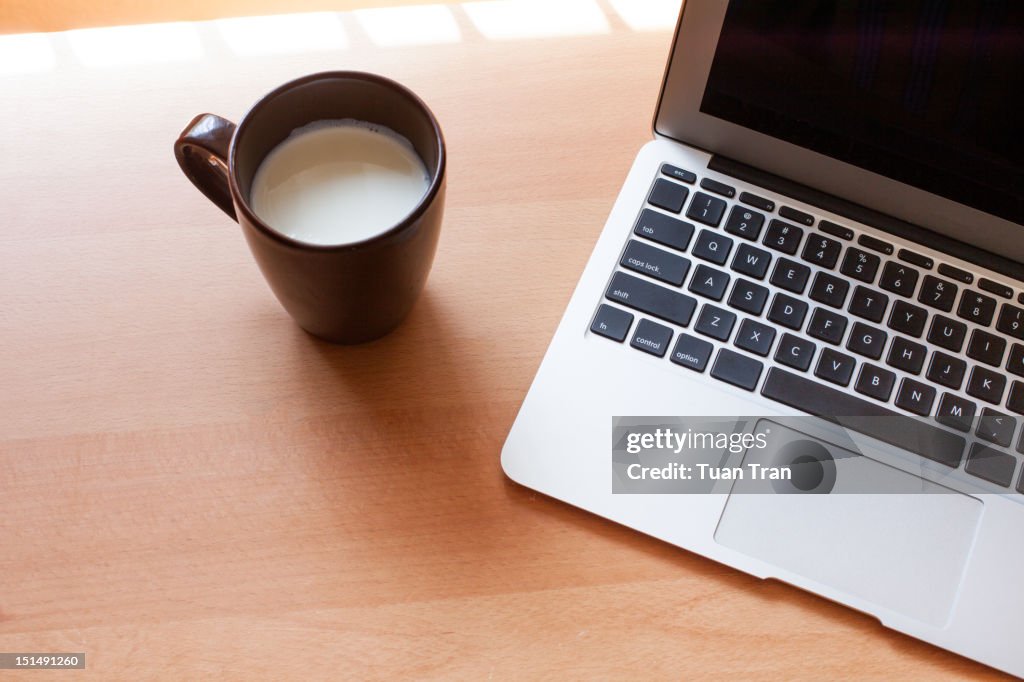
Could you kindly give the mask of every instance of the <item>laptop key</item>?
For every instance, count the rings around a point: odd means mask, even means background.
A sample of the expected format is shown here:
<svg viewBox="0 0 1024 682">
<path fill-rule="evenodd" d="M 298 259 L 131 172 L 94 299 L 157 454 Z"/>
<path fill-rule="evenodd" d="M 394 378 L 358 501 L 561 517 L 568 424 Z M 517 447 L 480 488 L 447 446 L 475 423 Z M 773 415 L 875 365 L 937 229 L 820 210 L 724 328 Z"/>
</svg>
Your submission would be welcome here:
<svg viewBox="0 0 1024 682">
<path fill-rule="evenodd" d="M 976 323 L 982 326 L 987 326 L 991 323 L 995 313 L 996 302 L 994 298 L 969 290 L 964 290 L 957 311 L 959 317 Z"/>
<path fill-rule="evenodd" d="M 966 336 L 967 328 L 965 324 L 941 315 L 935 315 L 932 320 L 927 339 L 931 343 L 954 352 L 960 352 Z"/>
<path fill-rule="evenodd" d="M 736 195 L 736 191 L 734 187 L 710 178 L 705 178 L 701 180 L 700 185 L 703 189 L 719 194 L 728 198 L 732 198 Z"/>
<path fill-rule="evenodd" d="M 690 291 L 719 302 L 724 295 L 730 279 L 729 275 L 723 271 L 717 270 L 705 265 L 698 265 L 688 287 Z"/>
<path fill-rule="evenodd" d="M 837 224 L 827 220 L 823 220 L 819 223 L 818 227 L 821 231 L 849 242 L 853 239 L 854 234 L 852 230 L 846 227 Z"/>
<path fill-rule="evenodd" d="M 769 292 L 767 288 L 739 277 L 728 300 L 730 306 L 753 315 L 760 315 L 764 308 Z"/>
<path fill-rule="evenodd" d="M 691 224 L 650 209 L 644 209 L 639 216 L 634 230 L 634 234 L 680 251 L 686 250 L 695 231 L 695 227 Z"/>
<path fill-rule="evenodd" d="M 607 298 L 639 311 L 650 314 L 683 327 L 688 326 L 698 302 L 692 297 L 655 284 L 623 272 L 616 272 L 605 294 Z"/>
<path fill-rule="evenodd" d="M 927 350 L 925 346 L 897 336 L 893 340 L 886 360 L 887 364 L 912 374 L 919 374 L 923 366 Z"/>
<path fill-rule="evenodd" d="M 847 280 L 822 272 L 818 272 L 815 277 L 810 290 L 809 295 L 812 300 L 837 308 L 842 308 L 849 290 L 849 284 Z"/>
<path fill-rule="evenodd" d="M 1011 455 L 994 449 L 980 443 L 973 443 L 970 449 L 965 470 L 969 473 L 988 482 L 1005 487 L 1010 487 L 1016 463 L 1015 458 Z"/>
<path fill-rule="evenodd" d="M 694 331 L 707 336 L 723 341 L 727 341 L 738 317 L 733 313 L 709 304 L 705 304 L 702 309 L 694 326 Z"/>
<path fill-rule="evenodd" d="M 948 264 L 943 263 L 938 266 L 938 273 L 950 278 L 970 285 L 974 280 L 974 276 L 970 273 L 961 269 Z"/>
<path fill-rule="evenodd" d="M 724 200 L 711 196 L 703 192 L 696 192 L 685 215 L 691 219 L 716 228 L 720 223 L 725 210 L 726 204 Z"/>
<path fill-rule="evenodd" d="M 981 415 L 975 433 L 978 437 L 1006 448 L 1010 445 L 1017 421 L 1012 417 L 996 410 L 987 407 L 982 409 Z"/>
<path fill-rule="evenodd" d="M 948 388 L 959 389 L 966 373 L 967 364 L 962 360 L 936 350 L 932 355 L 926 377 L 930 380 Z"/>
<path fill-rule="evenodd" d="M 661 166 L 661 173 L 668 176 L 689 184 L 693 184 L 696 182 L 697 178 L 696 174 L 690 171 L 682 169 L 666 163 Z"/>
<path fill-rule="evenodd" d="M 810 275 L 810 268 L 800 263 L 784 258 L 778 258 L 770 280 L 772 284 L 786 290 L 796 293 L 802 293 L 806 285 Z"/>
<path fill-rule="evenodd" d="M 803 229 L 776 219 L 773 219 L 770 223 L 762 243 L 769 248 L 783 252 L 789 255 L 794 255 L 797 251 L 803 235 Z"/>
<path fill-rule="evenodd" d="M 715 378 L 738 387 L 751 391 L 755 389 L 764 365 L 759 361 L 726 348 L 719 351 L 711 371 L 711 376 Z"/>
<path fill-rule="evenodd" d="M 775 204 L 773 201 L 748 192 L 741 192 L 739 196 L 739 201 L 764 211 L 771 212 L 775 210 Z"/>
<path fill-rule="evenodd" d="M 655 182 L 650 192 L 648 199 L 648 203 L 662 209 L 675 213 L 680 213 L 689 193 L 688 189 L 682 185 L 659 177 Z"/>
<path fill-rule="evenodd" d="M 806 261 L 831 270 L 837 262 L 841 249 L 841 244 L 834 240 L 824 236 L 815 234 L 809 236 L 802 253 L 801 258 Z"/>
<path fill-rule="evenodd" d="M 878 324 L 883 319 L 888 302 L 888 296 L 862 286 L 857 286 L 854 290 L 848 309 L 853 314 Z"/>
<path fill-rule="evenodd" d="M 1012 411 L 1018 414 L 1024 415 L 1024 383 L 1017 381 L 1013 381 L 1011 385 L 1009 396 L 1007 400 L 1006 407 Z M 1024 431 L 1022 431 L 1022 437 L 1024 437 Z"/>
<path fill-rule="evenodd" d="M 839 314 L 823 308 L 816 307 L 808 324 L 806 333 L 812 337 L 837 346 L 841 342 L 847 326 L 847 319 Z"/>
<path fill-rule="evenodd" d="M 966 392 L 972 396 L 996 405 L 1001 403 L 1007 380 L 1005 374 L 976 365 L 972 370 Z"/>
<path fill-rule="evenodd" d="M 774 357 L 777 362 L 805 372 L 809 368 L 817 346 L 809 341 L 786 332 L 782 337 Z"/>
<path fill-rule="evenodd" d="M 733 240 L 723 235 L 710 230 L 705 229 L 700 232 L 691 252 L 695 257 L 710 261 L 720 265 L 725 263 L 732 248 L 733 244 Z"/>
<path fill-rule="evenodd" d="M 985 291 L 1009 299 L 1013 299 L 1013 289 L 1006 285 L 982 277 L 978 282 L 978 286 Z"/>
<path fill-rule="evenodd" d="M 593 320 L 590 330 L 595 333 L 618 342 L 623 342 L 635 317 L 629 313 L 605 304 L 601 304 Z"/>
<path fill-rule="evenodd" d="M 677 286 L 681 286 L 690 267 L 690 261 L 680 256 L 635 240 L 629 240 L 620 262 L 620 266 Z"/>
<path fill-rule="evenodd" d="M 740 206 L 734 206 L 731 211 L 729 217 L 726 222 L 725 231 L 752 241 L 756 241 L 760 234 L 766 217 L 762 214 Z"/>
<path fill-rule="evenodd" d="M 698 372 L 704 372 L 714 346 L 709 342 L 685 333 L 680 333 L 670 356 L 671 362 Z"/>
<path fill-rule="evenodd" d="M 932 258 L 928 257 L 906 249 L 900 249 L 897 256 L 902 260 L 913 265 L 926 269 L 932 269 L 934 266 L 934 262 Z"/>
<path fill-rule="evenodd" d="M 913 296 L 919 276 L 919 271 L 894 261 L 886 262 L 879 280 L 879 287 L 890 292 L 909 298 Z"/>
<path fill-rule="evenodd" d="M 957 285 L 951 283 L 930 275 L 925 275 L 918 297 L 918 301 L 934 308 L 947 312 L 951 311 L 958 291 Z"/>
<path fill-rule="evenodd" d="M 904 378 L 901 383 L 895 402 L 896 406 L 921 416 L 928 416 L 936 395 L 936 389 L 915 380 Z"/>
<path fill-rule="evenodd" d="M 851 247 L 847 249 L 840 270 L 845 275 L 866 283 L 871 283 L 874 279 L 881 261 L 877 255 L 868 252 L 860 249 Z"/>
<path fill-rule="evenodd" d="M 836 389 L 776 367 L 770 370 L 762 387 L 761 394 L 767 398 L 875 438 L 888 444 L 936 461 L 952 468 L 958 467 L 962 459 L 965 442 L 963 437 L 918 419 L 895 412 L 877 403 L 863 399 L 845 390 Z"/>
<path fill-rule="evenodd" d="M 1020 308 L 1016 306 L 1004 303 L 1002 306 L 996 328 L 1000 332 L 1024 341 L 1024 309 Z"/>
<path fill-rule="evenodd" d="M 841 353 L 830 348 L 824 348 L 820 356 L 814 374 L 821 379 L 843 386 L 849 385 L 856 363 L 855 359 L 851 356 Z"/>
<path fill-rule="evenodd" d="M 860 322 L 856 322 L 853 326 L 847 345 L 847 349 L 860 355 L 876 360 L 880 358 L 889 335 L 883 331 Z"/>
<path fill-rule="evenodd" d="M 1024 377 L 1024 347 L 1020 344 L 1013 344 L 1006 366 L 1007 371 L 1016 375 Z"/>
<path fill-rule="evenodd" d="M 970 358 L 995 367 L 1001 366 L 1007 343 L 1005 339 L 978 329 L 972 332 L 967 349 L 967 354 Z"/>
<path fill-rule="evenodd" d="M 894 251 L 894 248 L 892 244 L 863 233 L 857 240 L 859 244 L 867 248 L 890 256 Z"/>
<path fill-rule="evenodd" d="M 734 343 L 737 347 L 762 356 L 767 356 L 770 350 L 775 337 L 775 329 L 758 321 L 747 319 L 741 323 Z"/>
<path fill-rule="evenodd" d="M 918 338 L 922 335 L 929 313 L 924 309 L 901 300 L 897 300 L 894 304 L 887 325 L 894 330 L 913 337 Z"/>
<path fill-rule="evenodd" d="M 787 206 L 781 206 L 778 213 L 784 218 L 794 221 L 809 227 L 814 225 L 815 219 L 812 215 L 794 208 Z"/>
<path fill-rule="evenodd" d="M 976 403 L 950 393 L 944 393 L 940 401 L 936 414 L 935 419 L 940 423 L 963 432 L 969 432 L 977 409 Z"/>
<path fill-rule="evenodd" d="M 730 267 L 735 271 L 760 280 L 764 279 L 771 261 L 772 256 L 769 252 L 759 249 L 748 244 L 741 244 L 737 250 Z"/>
<path fill-rule="evenodd" d="M 638 324 L 630 343 L 631 347 L 662 358 L 666 353 L 673 334 L 672 329 L 644 318 Z"/>
<path fill-rule="evenodd" d="M 808 309 L 808 303 L 787 295 L 779 293 L 775 295 L 768 313 L 768 320 L 794 330 L 800 330 Z"/>
<path fill-rule="evenodd" d="M 870 363 L 863 363 L 855 384 L 855 390 L 860 393 L 884 402 L 888 401 L 895 383 L 896 377 L 895 373 Z"/>
</svg>

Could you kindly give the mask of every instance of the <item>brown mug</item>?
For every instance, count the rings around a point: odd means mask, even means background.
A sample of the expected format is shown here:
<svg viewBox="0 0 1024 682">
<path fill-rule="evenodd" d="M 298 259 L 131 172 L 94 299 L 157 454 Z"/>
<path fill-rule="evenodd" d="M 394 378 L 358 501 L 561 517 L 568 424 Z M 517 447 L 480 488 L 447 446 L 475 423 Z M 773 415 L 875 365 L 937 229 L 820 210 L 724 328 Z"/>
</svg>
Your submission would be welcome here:
<svg viewBox="0 0 1024 682">
<path fill-rule="evenodd" d="M 379 338 L 396 327 L 408 314 L 423 289 L 436 250 L 444 208 L 446 153 L 441 127 L 426 104 L 407 88 L 387 78 L 361 72 L 337 71 L 308 75 L 281 85 L 257 101 L 237 125 L 213 114 L 201 114 L 192 120 L 174 143 L 175 156 L 184 173 L 203 194 L 240 224 L 251 251 L 277 299 L 298 324 L 313 335 L 335 343 L 358 343 Z M 387 231 L 360 242 L 323 246 L 299 241 L 270 228 L 251 210 L 250 193 L 254 177 L 264 158 L 294 130 L 314 121 L 354 119 L 384 126 L 406 137 L 429 170 L 429 188 L 411 213 Z"/>
</svg>

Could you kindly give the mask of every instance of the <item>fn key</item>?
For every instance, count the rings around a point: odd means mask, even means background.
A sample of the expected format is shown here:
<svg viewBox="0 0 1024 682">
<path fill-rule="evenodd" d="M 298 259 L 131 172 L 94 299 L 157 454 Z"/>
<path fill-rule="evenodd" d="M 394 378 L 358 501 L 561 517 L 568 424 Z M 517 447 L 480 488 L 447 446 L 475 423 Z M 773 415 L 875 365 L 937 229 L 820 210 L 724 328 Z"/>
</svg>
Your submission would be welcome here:
<svg viewBox="0 0 1024 682">
<path fill-rule="evenodd" d="M 595 333 L 619 342 L 624 340 L 633 321 L 633 315 L 629 313 L 602 303 L 599 308 L 590 329 Z"/>
</svg>

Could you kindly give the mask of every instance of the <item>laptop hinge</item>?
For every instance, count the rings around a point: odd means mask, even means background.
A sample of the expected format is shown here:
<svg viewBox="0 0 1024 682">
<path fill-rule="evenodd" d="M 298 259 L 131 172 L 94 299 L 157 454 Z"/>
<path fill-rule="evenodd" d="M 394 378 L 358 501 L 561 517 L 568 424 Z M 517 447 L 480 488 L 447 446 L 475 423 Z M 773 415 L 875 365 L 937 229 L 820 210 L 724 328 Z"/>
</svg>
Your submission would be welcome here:
<svg viewBox="0 0 1024 682">
<path fill-rule="evenodd" d="M 971 262 L 978 266 L 992 270 L 1018 281 L 1024 280 L 1024 265 L 985 250 L 879 212 L 719 155 L 713 155 L 708 167 L 713 170 L 767 189 L 878 229 L 916 243 L 920 243 L 949 255 Z"/>
</svg>

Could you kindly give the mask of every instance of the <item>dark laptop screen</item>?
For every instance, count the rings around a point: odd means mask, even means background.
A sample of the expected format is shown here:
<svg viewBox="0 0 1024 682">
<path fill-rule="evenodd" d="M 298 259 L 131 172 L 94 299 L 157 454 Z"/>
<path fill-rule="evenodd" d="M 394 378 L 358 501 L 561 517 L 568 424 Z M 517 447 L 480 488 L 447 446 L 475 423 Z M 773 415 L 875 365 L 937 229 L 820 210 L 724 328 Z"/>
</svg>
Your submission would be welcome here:
<svg viewBox="0 0 1024 682">
<path fill-rule="evenodd" d="M 841 160 L 1024 225 L 1024 0 L 955 1 L 951 0 L 731 0 L 728 8 L 700 111 Z"/>
</svg>

